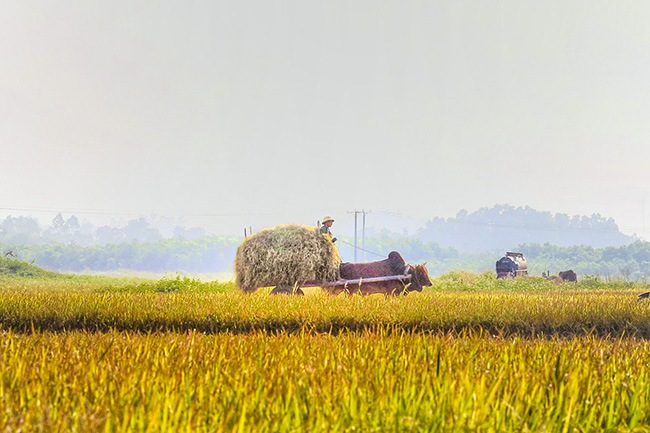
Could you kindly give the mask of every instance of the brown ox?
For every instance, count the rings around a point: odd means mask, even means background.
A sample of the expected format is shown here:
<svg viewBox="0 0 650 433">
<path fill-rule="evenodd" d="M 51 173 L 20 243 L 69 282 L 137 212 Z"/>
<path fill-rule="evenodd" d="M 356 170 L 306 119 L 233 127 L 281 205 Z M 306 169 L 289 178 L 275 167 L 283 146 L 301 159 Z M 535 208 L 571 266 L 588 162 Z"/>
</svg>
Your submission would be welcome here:
<svg viewBox="0 0 650 433">
<path fill-rule="evenodd" d="M 559 272 L 559 277 L 563 280 L 561 281 L 577 282 L 577 277 L 576 273 L 572 270 L 569 270 L 565 271 Z"/>
<path fill-rule="evenodd" d="M 351 294 L 358 293 L 365 295 L 380 293 L 387 295 L 396 295 L 405 294 L 412 291 L 422 291 L 423 286 L 432 286 L 425 264 L 413 266 L 406 263 L 400 253 L 394 251 L 389 254 L 388 258 L 380 261 L 365 263 L 344 263 L 340 265 L 340 279 L 350 280 L 401 275 L 412 277 L 402 281 L 398 280 L 331 286 L 326 289 L 332 296 L 343 292 Z"/>
</svg>

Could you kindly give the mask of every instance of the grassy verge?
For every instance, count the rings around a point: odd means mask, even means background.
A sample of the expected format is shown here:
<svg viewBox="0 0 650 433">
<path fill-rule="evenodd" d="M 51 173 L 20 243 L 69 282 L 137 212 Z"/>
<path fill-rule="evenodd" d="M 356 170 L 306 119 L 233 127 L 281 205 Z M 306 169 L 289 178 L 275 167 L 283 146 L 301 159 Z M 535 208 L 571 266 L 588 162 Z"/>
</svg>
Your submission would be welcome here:
<svg viewBox="0 0 650 433">
<path fill-rule="evenodd" d="M 136 277 L 118 277 L 85 275 L 63 274 L 47 271 L 34 267 L 36 269 L 13 272 L 0 272 L 0 297 L 3 293 L 62 294 L 79 293 L 83 294 L 98 293 L 141 293 L 192 292 L 219 293 L 229 291 L 237 291 L 234 282 L 204 281 L 186 276 L 166 274 L 159 279 Z"/>
</svg>

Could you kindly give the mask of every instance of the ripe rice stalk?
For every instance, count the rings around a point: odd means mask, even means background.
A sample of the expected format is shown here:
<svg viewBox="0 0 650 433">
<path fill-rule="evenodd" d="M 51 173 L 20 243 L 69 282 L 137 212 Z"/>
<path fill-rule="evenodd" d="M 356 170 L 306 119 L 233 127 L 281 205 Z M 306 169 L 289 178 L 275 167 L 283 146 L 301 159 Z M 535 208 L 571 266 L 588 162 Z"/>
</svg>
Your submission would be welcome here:
<svg viewBox="0 0 650 433">
<path fill-rule="evenodd" d="M 329 281 L 337 279 L 341 261 L 335 246 L 322 235 L 316 228 L 295 224 L 280 225 L 258 232 L 244 240 L 237 250 L 235 261 L 236 284 L 243 292 L 252 292 L 261 287 L 278 286 L 293 286 L 307 280 L 324 281 Z"/>
<path fill-rule="evenodd" d="M 650 424 L 650 344 L 644 339 L 616 339 L 587 336 L 572 338 L 509 338 L 469 332 L 463 334 L 391 332 L 387 329 L 339 334 L 269 334 L 258 332 L 247 334 L 184 332 L 38 332 L 29 335 L 4 331 L 0 340 L 0 356 L 4 363 L 0 373 L 0 423 L 5 431 L 109 431 L 113 432 L 242 431 L 437 431 L 446 432 L 469 431 L 647 431 Z"/>
</svg>

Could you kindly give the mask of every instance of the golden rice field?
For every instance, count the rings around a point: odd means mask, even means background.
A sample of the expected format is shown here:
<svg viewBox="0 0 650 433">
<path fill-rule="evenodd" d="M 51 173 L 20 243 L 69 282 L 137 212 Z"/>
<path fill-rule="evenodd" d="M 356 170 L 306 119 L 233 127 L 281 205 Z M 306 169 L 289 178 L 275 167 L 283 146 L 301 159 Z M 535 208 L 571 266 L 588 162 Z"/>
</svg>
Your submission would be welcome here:
<svg viewBox="0 0 650 433">
<path fill-rule="evenodd" d="M 237 292 L 231 283 L 206 283 L 179 277 L 157 281 L 85 277 L 43 278 L 0 277 L 0 426 L 2 431 L 203 432 L 485 431 L 611 432 L 650 431 L 650 302 L 635 300 L 646 286 L 627 283 L 601 283 L 592 279 L 576 285 L 560 285 L 542 280 L 494 281 L 490 275 L 452 274 L 436 279 L 431 290 L 393 299 L 380 296 L 327 297 L 316 290 L 303 297 L 271 297 L 265 288 L 251 295 Z"/>
</svg>

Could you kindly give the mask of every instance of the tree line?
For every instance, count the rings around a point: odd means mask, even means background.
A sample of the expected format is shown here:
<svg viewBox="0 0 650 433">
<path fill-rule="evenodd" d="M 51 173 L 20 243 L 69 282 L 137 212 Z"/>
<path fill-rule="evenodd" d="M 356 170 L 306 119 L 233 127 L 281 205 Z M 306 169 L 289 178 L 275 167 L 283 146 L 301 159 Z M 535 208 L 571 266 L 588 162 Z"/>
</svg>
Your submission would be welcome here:
<svg viewBox="0 0 650 433">
<path fill-rule="evenodd" d="M 74 244 L 30 244 L 24 245 L 1 243 L 4 253 L 11 252 L 11 256 L 35 264 L 46 269 L 60 271 L 96 271 L 129 270 L 159 272 L 220 272 L 232 270 L 235 252 L 240 240 L 217 236 L 205 236 L 195 240 L 175 239 L 164 239 L 154 242 L 143 242 L 135 241 L 116 244 L 85 246 Z"/>
<path fill-rule="evenodd" d="M 476 272 L 493 271 L 495 262 L 508 251 L 516 250 L 526 255 L 531 273 L 539 275 L 548 270 L 552 275 L 562 270 L 572 269 L 580 274 L 616 276 L 634 280 L 645 279 L 650 271 L 650 244 L 622 235 L 613 220 L 596 215 L 589 217 L 571 217 L 504 205 L 498 205 L 469 214 L 462 210 L 454 219 L 429 221 L 421 231 L 411 238 L 386 231 L 372 233 L 363 243 L 364 251 L 357 250 L 356 259 L 360 261 L 381 260 L 391 251 L 399 251 L 409 263 L 425 263 L 433 276 L 456 270 L 464 270 Z M 201 228 L 187 228 L 169 223 L 166 237 L 144 217 L 136 218 L 119 227 L 105 226 L 98 227 L 82 222 L 74 215 L 66 217 L 59 213 L 47 227 L 41 227 L 35 218 L 8 216 L 0 225 L 0 246 L 3 254 L 9 252 L 24 260 L 32 261 L 46 269 L 64 271 L 107 271 L 120 269 L 159 272 L 223 272 L 232 270 L 236 249 L 243 238 L 205 234 Z M 344 261 L 355 261 L 353 239 L 339 237 L 338 247 Z M 456 243 L 472 237 L 476 238 L 468 250 L 468 244 Z M 566 233 L 572 234 L 575 244 L 568 244 Z M 454 238 L 453 231 L 462 234 L 461 238 Z M 550 226 L 552 234 L 542 235 Z"/>
<path fill-rule="evenodd" d="M 164 239 L 153 242 L 134 241 L 102 245 L 85 246 L 74 244 L 19 244 L 0 242 L 3 253 L 11 252 L 11 256 L 36 264 L 46 269 L 61 271 L 93 271 L 130 270 L 160 272 L 223 272 L 232 270 L 236 250 L 243 239 L 212 235 L 190 240 L 184 239 Z M 552 244 L 522 244 L 512 249 L 527 255 L 530 273 L 536 275 L 548 271 L 552 274 L 571 268 L 579 274 L 608 276 L 636 280 L 645 279 L 650 272 L 650 243 L 637 241 L 628 245 L 617 247 L 596 248 L 589 246 L 560 247 Z M 494 271 L 495 263 L 506 251 L 461 252 L 453 248 L 444 248 L 434 242 L 423 242 L 417 239 L 384 237 L 365 239 L 366 254 L 358 250 L 357 259 L 368 261 L 384 259 L 393 250 L 398 251 L 412 264 L 427 262 L 427 267 L 432 275 L 438 275 L 454 270 L 463 270 L 475 272 Z M 353 239 L 342 238 L 340 245 L 341 255 L 344 261 L 354 261 Z"/>
<path fill-rule="evenodd" d="M 189 240 L 196 239 L 206 235 L 205 231 L 198 227 L 187 228 L 179 224 L 175 224 L 170 218 L 161 218 L 158 224 L 168 226 L 168 236 L 164 236 L 160 229 L 152 225 L 151 221 L 144 217 L 140 217 L 130 220 L 120 227 L 105 225 L 99 227 L 87 222 L 82 222 L 74 215 L 65 218 L 62 213 L 58 213 L 47 227 L 42 227 L 36 218 L 23 216 L 8 216 L 0 225 L 0 242 L 15 244 L 75 244 L 84 246 L 129 243 L 135 241 L 143 243 L 153 243 L 168 238 L 173 238 Z"/>
</svg>

